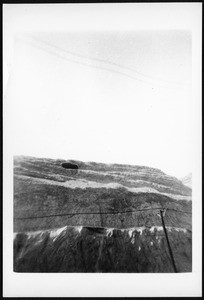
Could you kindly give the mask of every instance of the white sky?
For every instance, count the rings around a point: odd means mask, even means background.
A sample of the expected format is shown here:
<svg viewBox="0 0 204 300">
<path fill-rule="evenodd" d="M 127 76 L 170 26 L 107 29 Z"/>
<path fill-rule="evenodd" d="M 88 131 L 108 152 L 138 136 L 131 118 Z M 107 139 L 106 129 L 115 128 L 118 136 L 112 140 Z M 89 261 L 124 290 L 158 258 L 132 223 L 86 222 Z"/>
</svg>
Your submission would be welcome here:
<svg viewBox="0 0 204 300">
<path fill-rule="evenodd" d="M 188 173 L 191 169 L 191 72 L 191 38 L 189 32 L 175 31 L 154 32 L 137 31 L 127 32 L 99 33 L 95 32 L 83 33 L 63 33 L 37 34 L 16 37 L 15 48 L 15 60 L 11 83 L 12 88 L 10 95 L 12 103 L 15 147 L 15 153 L 44 157 L 75 159 L 86 161 L 112 162 L 136 164 L 157 167 L 168 173 L 179 177 Z"/>
<path fill-rule="evenodd" d="M 10 72 L 6 93 L 7 102 L 11 108 L 9 114 L 12 121 L 13 150 L 14 154 L 29 155 L 43 157 L 73 159 L 111 163 L 124 163 L 149 166 L 158 168 L 171 175 L 178 177 L 186 176 L 192 169 L 192 122 L 191 61 L 192 57 L 191 44 L 191 30 L 106 30 L 102 31 L 78 30 L 48 30 L 44 30 L 31 31 L 26 34 L 19 32 L 15 35 L 13 47 L 14 57 L 12 66 L 8 59 L 4 67 L 6 76 Z"/>
</svg>

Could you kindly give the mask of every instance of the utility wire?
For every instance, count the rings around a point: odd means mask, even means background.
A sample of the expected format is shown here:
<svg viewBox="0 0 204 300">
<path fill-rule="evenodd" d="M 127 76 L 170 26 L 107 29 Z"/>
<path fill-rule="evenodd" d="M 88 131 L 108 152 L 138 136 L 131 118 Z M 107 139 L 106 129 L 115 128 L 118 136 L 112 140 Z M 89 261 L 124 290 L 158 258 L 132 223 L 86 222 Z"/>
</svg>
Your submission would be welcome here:
<svg viewBox="0 0 204 300">
<path fill-rule="evenodd" d="M 144 81 L 145 80 L 140 79 L 125 73 L 115 70 L 105 67 L 93 65 L 89 63 L 85 62 L 81 62 L 73 59 L 71 59 L 65 56 L 67 51 L 63 50 L 60 51 L 66 52 L 63 54 L 57 53 L 54 51 L 47 49 L 46 49 L 42 46 L 34 44 L 32 41 L 27 41 L 27 43 L 28 43 L 35 47 L 51 54 L 55 56 L 66 60 L 70 62 L 85 66 L 89 66 L 90 67 L 107 71 L 109 71 L 116 74 L 121 74 L 119 75 L 125 76 L 134 80 L 137 80 L 143 83 L 149 84 L 152 85 L 152 83 Z M 160 85 L 158 86 L 165 87 L 167 86 Z M 51 44 L 50 47 L 52 47 Z"/>
<path fill-rule="evenodd" d="M 39 48 L 44 51 L 56 56 L 64 59 L 68 61 L 82 65 L 88 66 L 93 68 L 100 69 L 108 71 L 122 75 L 149 85 L 155 84 L 163 88 L 172 89 L 178 89 L 178 87 L 172 86 L 168 86 L 156 83 L 155 80 L 157 81 L 161 81 L 162 83 L 162 80 L 151 78 L 151 76 L 141 74 L 135 70 L 132 69 L 115 63 L 98 59 L 91 58 L 76 54 L 65 50 L 50 44 L 46 42 L 35 39 L 32 39 L 35 41 L 29 40 L 27 39 L 26 41 L 21 39 L 22 41 L 30 44 L 35 47 Z M 69 58 L 65 55 L 71 55 L 77 57 L 83 58 L 94 61 L 106 63 L 106 65 L 112 65 L 120 67 L 120 68 L 129 70 L 134 73 L 137 73 L 138 75 L 146 77 L 154 81 L 155 82 L 149 82 L 147 81 L 123 72 L 105 67 L 99 66 L 94 65 L 87 62 L 82 62 Z M 34 43 L 34 41 L 45 45 L 48 46 L 54 49 L 46 49 L 41 45 Z M 185 83 L 165 82 L 167 83 L 175 85 L 175 84 L 184 85 L 189 85 Z M 59 53 L 59 51 L 63 52 L 64 53 Z"/>
<path fill-rule="evenodd" d="M 171 84 L 186 85 L 190 85 L 187 83 L 185 83 L 160 79 L 154 77 L 146 74 L 144 74 L 132 68 L 107 60 L 100 59 L 98 58 L 88 57 L 84 55 L 79 54 L 74 52 L 63 49 L 62 48 L 55 45 L 48 43 L 50 42 L 43 41 L 39 39 L 32 37 L 32 39 L 36 41 L 46 45 L 54 48 L 57 50 L 62 51 L 66 53 L 70 54 L 77 57 L 88 59 L 94 61 L 103 62 L 101 63 L 109 64 L 114 66 L 119 67 L 123 69 L 129 70 L 139 75 L 150 79 L 168 83 Z"/>
<path fill-rule="evenodd" d="M 158 207 L 156 208 L 152 208 L 133 210 L 122 211 L 112 212 L 76 212 L 60 214 L 47 215 L 41 216 L 22 217 L 15 217 L 13 218 L 17 220 L 30 219 L 47 218 L 51 217 L 66 216 L 83 215 L 109 215 L 122 214 L 131 213 L 135 213 L 143 211 L 156 210 L 160 210 L 165 208 L 161 207 Z M 168 207 L 168 210 L 172 210 L 180 213 L 191 214 L 192 214 L 191 212 L 181 211 L 173 209 L 169 209 Z"/>
</svg>

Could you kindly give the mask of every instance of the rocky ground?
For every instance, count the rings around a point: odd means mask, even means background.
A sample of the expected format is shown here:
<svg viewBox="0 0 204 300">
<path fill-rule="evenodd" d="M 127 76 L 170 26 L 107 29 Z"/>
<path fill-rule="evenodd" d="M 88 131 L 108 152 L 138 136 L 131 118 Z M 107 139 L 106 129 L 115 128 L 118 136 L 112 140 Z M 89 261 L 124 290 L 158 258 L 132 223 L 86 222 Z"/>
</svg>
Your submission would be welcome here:
<svg viewBox="0 0 204 300">
<path fill-rule="evenodd" d="M 190 272 L 192 268 L 192 256 L 191 252 L 192 244 L 191 205 L 191 188 L 185 185 L 179 179 L 167 175 L 159 170 L 141 166 L 119 165 L 109 165 L 91 162 L 87 163 L 76 161 L 70 161 L 79 165 L 79 171 L 63 169 L 62 164 L 66 160 L 57 160 L 18 156 L 14 158 L 14 270 L 18 272 L 173 272 L 167 244 L 162 225 L 160 211 L 167 208 L 164 219 L 178 272 Z"/>
</svg>

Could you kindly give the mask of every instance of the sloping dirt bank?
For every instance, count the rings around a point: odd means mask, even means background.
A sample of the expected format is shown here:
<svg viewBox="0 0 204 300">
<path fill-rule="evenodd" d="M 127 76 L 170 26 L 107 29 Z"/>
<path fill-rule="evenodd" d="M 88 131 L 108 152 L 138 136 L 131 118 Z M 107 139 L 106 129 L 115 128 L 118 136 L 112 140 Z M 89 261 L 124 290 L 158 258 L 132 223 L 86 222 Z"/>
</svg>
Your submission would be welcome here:
<svg viewBox="0 0 204 300">
<path fill-rule="evenodd" d="M 18 233 L 14 234 L 14 272 L 97 272 L 128 273 L 174 272 L 167 245 L 166 239 L 162 227 L 158 226 L 148 228 L 144 226 L 124 229 L 93 227 L 67 226 L 53 230 Z M 173 253 L 175 262 L 178 272 L 192 272 L 192 251 L 191 247 L 192 243 L 192 231 L 183 228 L 171 227 L 167 227 L 168 236 Z"/>
<path fill-rule="evenodd" d="M 14 204 L 13 208 L 14 218 L 14 271 L 19 272 L 121 272 L 125 273 L 160 272 L 174 272 L 169 250 L 163 229 L 160 211 L 163 211 L 163 215 L 178 272 L 190 272 L 192 268 L 192 212 L 191 189 L 176 178 L 168 175 L 159 170 L 142 166 L 134 166 L 114 164 L 110 165 L 92 162 L 87 163 L 71 161 L 79 166 L 79 170 L 68 170 L 61 167 L 62 163 L 67 161 L 26 157 L 14 157 Z"/>
</svg>

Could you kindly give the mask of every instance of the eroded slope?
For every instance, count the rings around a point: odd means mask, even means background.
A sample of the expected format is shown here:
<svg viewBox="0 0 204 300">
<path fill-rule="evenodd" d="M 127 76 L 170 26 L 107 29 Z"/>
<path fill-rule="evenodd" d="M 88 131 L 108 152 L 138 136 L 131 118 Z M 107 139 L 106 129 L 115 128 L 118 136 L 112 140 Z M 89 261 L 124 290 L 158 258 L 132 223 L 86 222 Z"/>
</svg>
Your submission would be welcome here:
<svg viewBox="0 0 204 300">
<path fill-rule="evenodd" d="M 159 170 L 141 166 L 117 165 L 109 165 L 91 162 L 87 163 L 71 161 L 78 164 L 79 172 L 62 169 L 63 160 L 42 159 L 29 157 L 15 157 L 14 162 L 14 230 L 15 234 L 14 245 L 14 270 L 22 272 L 173 272 L 167 245 L 162 227 L 160 211 L 166 208 L 165 221 L 178 268 L 183 272 L 191 271 L 191 222 L 191 189 L 175 178 L 167 175 Z M 58 233 L 55 237 L 56 227 Z"/>
</svg>

